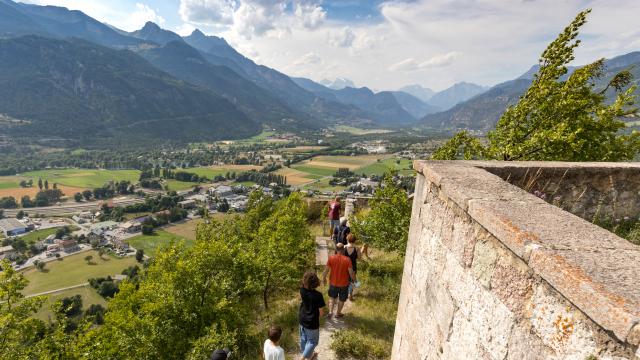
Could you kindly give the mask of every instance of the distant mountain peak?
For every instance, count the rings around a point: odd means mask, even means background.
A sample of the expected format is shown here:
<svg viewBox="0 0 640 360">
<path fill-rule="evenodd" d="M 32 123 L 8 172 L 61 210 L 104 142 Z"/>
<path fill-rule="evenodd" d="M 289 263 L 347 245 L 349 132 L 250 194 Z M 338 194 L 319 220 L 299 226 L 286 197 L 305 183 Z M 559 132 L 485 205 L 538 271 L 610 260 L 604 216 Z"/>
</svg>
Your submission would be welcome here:
<svg viewBox="0 0 640 360">
<path fill-rule="evenodd" d="M 203 38 L 207 36 L 203 33 L 203 32 L 196 28 L 190 35 L 191 37 L 198 38 Z"/>
<path fill-rule="evenodd" d="M 349 79 L 339 77 L 334 80 L 324 79 L 319 82 L 321 84 L 332 89 L 336 90 L 340 90 L 348 87 L 352 88 L 356 88 L 355 84 Z"/>
<path fill-rule="evenodd" d="M 158 26 L 155 22 L 149 21 L 147 21 L 141 30 L 143 31 L 146 30 L 152 30 L 156 31 L 158 30 L 162 30 L 159 25 Z"/>
</svg>

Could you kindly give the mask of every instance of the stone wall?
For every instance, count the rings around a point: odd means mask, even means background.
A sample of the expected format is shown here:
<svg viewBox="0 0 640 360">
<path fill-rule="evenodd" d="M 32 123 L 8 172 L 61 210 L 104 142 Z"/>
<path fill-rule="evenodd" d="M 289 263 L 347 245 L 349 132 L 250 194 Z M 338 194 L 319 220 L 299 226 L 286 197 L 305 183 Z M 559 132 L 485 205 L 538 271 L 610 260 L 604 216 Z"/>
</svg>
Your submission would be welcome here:
<svg viewBox="0 0 640 360">
<path fill-rule="evenodd" d="M 500 174 L 503 163 L 463 162 L 419 162 L 414 166 L 418 172 L 392 357 L 399 360 L 432 359 L 640 359 L 640 286 L 640 248 L 509 183 L 484 169 Z M 588 169 L 590 164 L 571 165 Z"/>
</svg>

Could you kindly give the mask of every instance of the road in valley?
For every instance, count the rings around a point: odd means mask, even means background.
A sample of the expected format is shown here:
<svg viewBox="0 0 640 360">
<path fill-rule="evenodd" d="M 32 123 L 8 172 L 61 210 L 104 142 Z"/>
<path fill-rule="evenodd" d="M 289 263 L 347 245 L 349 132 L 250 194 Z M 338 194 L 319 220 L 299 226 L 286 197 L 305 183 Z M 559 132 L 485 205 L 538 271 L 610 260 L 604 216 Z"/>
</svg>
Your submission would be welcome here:
<svg viewBox="0 0 640 360">
<path fill-rule="evenodd" d="M 120 198 L 101 201 L 86 202 L 63 204 L 56 206 L 13 209 L 5 209 L 3 214 L 7 217 L 15 217 L 20 210 L 23 210 L 31 216 L 37 215 L 48 216 L 58 216 L 71 215 L 86 211 L 94 212 L 99 210 L 101 206 L 105 201 L 116 206 L 124 207 L 130 205 L 142 203 L 145 201 L 144 198 L 136 197 L 122 197 Z"/>
</svg>

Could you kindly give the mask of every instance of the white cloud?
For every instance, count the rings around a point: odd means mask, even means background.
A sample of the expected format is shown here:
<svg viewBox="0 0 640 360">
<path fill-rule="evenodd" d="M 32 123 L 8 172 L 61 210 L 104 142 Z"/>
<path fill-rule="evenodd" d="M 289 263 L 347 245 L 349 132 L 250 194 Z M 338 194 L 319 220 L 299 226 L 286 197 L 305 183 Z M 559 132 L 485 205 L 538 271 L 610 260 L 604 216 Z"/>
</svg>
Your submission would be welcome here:
<svg viewBox="0 0 640 360">
<path fill-rule="evenodd" d="M 229 0 L 180 0 L 179 13 L 183 21 L 195 24 L 208 25 L 229 25 L 233 23 L 234 10 L 234 2 Z"/>
<path fill-rule="evenodd" d="M 305 28 L 311 29 L 315 29 L 322 25 L 326 18 L 327 12 L 320 6 L 316 4 L 308 3 L 298 3 L 296 5 L 295 14 Z"/>
<path fill-rule="evenodd" d="M 425 61 L 419 62 L 413 58 L 409 58 L 394 64 L 389 67 L 389 70 L 394 71 L 403 71 L 408 72 L 438 67 L 444 67 L 452 64 L 454 60 L 462 54 L 459 52 L 454 51 L 443 54 L 436 55 L 432 57 Z"/>
<path fill-rule="evenodd" d="M 295 61 L 294 61 L 293 65 L 296 66 L 316 65 L 321 63 L 322 59 L 318 54 L 314 53 L 308 53 L 303 56 Z"/>
<path fill-rule="evenodd" d="M 30 0 L 26 2 L 42 5 L 52 5 L 64 7 L 74 10 L 79 10 L 92 17 L 104 22 L 106 22 L 123 30 L 132 31 L 139 29 L 148 21 L 152 21 L 161 25 L 165 23 L 164 17 L 160 16 L 159 11 L 144 3 L 139 2 L 129 5 L 133 8 L 120 8 L 112 6 L 107 2 L 99 0 Z"/>
<path fill-rule="evenodd" d="M 140 3 L 135 3 L 136 10 L 130 14 L 127 25 L 129 28 L 138 29 L 142 27 L 147 21 L 151 21 L 157 23 L 158 25 L 162 25 L 165 23 L 165 19 L 161 16 L 154 10 L 148 6 L 144 4 Z"/>
<path fill-rule="evenodd" d="M 328 36 L 328 42 L 332 45 L 338 47 L 347 47 L 347 48 L 352 46 L 356 38 L 355 34 L 351 28 L 347 26 L 341 29 L 333 31 L 329 31 Z"/>
</svg>

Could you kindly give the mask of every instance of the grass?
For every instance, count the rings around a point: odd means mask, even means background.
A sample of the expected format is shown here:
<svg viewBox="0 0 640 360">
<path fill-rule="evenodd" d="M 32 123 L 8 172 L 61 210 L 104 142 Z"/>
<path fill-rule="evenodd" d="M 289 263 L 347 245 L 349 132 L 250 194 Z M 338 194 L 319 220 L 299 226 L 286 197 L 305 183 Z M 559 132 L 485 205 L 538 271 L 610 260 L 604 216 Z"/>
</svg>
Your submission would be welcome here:
<svg viewBox="0 0 640 360">
<path fill-rule="evenodd" d="M 324 179 L 309 185 L 304 186 L 304 189 L 316 190 L 324 192 L 340 192 L 346 189 L 348 187 L 344 186 L 338 186 L 330 185 L 329 182 L 332 179 Z"/>
<path fill-rule="evenodd" d="M 51 306 L 59 300 L 61 300 L 66 297 L 71 297 L 77 295 L 81 295 L 82 298 L 83 310 L 86 310 L 91 304 L 98 304 L 106 307 L 107 301 L 95 291 L 96 290 L 87 285 L 79 288 L 70 289 L 46 295 L 47 299 L 39 310 L 34 316 L 36 318 L 45 321 L 53 320 Z"/>
<path fill-rule="evenodd" d="M 140 170 L 109 170 L 87 169 L 54 169 L 50 170 L 44 170 L 28 172 L 19 176 L 26 179 L 33 179 L 36 185 L 38 178 L 47 179 L 50 184 L 55 183 L 72 187 L 85 188 L 94 188 L 101 187 L 106 183 L 110 181 L 120 181 L 124 180 L 134 182 L 139 180 Z"/>
<path fill-rule="evenodd" d="M 137 263 L 134 257 L 116 258 L 105 255 L 103 258 L 100 258 L 97 251 L 92 251 L 83 252 L 46 263 L 45 271 L 40 271 L 34 268 L 30 268 L 24 271 L 24 275 L 30 282 L 23 292 L 26 295 L 39 293 L 81 284 L 87 282 L 89 278 L 102 277 L 109 275 L 120 274 L 124 269 Z M 93 256 L 92 264 L 89 264 L 83 259 L 89 255 Z"/>
<path fill-rule="evenodd" d="M 316 166 L 308 165 L 308 162 L 307 165 L 293 165 L 292 168 L 299 171 L 318 176 L 331 176 L 336 173 L 337 168 L 331 168 Z"/>
<path fill-rule="evenodd" d="M 355 294 L 355 301 L 346 319 L 347 329 L 338 331 L 334 336 L 331 345 L 339 358 L 372 359 L 389 359 L 393 342 L 403 266 L 403 260 L 400 256 L 372 249 L 371 253 L 372 261 L 360 261 L 358 265 L 358 277 L 363 286 Z"/>
<path fill-rule="evenodd" d="M 165 231 L 169 233 L 174 235 L 180 239 L 185 238 L 183 239 L 195 241 L 196 237 L 196 229 L 199 224 L 203 223 L 203 219 L 196 219 L 198 220 L 187 221 L 180 223 L 172 225 L 163 229 Z"/>
<path fill-rule="evenodd" d="M 413 174 L 414 170 L 412 168 L 412 160 L 403 159 L 389 158 L 376 163 L 359 168 L 354 171 L 358 174 L 375 175 L 381 176 L 386 172 L 392 170 L 397 171 L 403 175 L 409 175 Z M 400 160 L 399 165 L 396 161 Z"/>
<path fill-rule="evenodd" d="M 174 242 L 185 241 L 187 247 L 193 246 L 193 239 L 186 239 L 183 237 L 161 229 L 156 229 L 153 235 L 142 235 L 136 236 L 128 240 L 129 245 L 137 249 L 142 249 L 148 255 L 153 256 L 159 248 L 169 245 L 172 241 Z"/>
<path fill-rule="evenodd" d="M 190 190 L 194 188 L 196 186 L 201 185 L 201 183 L 189 182 L 185 182 L 172 179 L 166 179 L 168 180 L 164 180 L 165 184 L 167 185 L 169 190 L 176 191 Z"/>
<path fill-rule="evenodd" d="M 0 189 L 12 189 L 18 187 L 19 187 L 19 181 L 7 181 L 5 182 L 0 182 Z"/>
<path fill-rule="evenodd" d="M 199 167 L 195 167 L 175 170 L 178 171 L 183 171 L 196 174 L 202 176 L 212 179 L 216 176 L 221 175 L 225 176 L 227 172 L 231 172 L 239 173 L 253 169 L 257 170 L 261 168 L 260 166 L 248 165 L 220 165 L 222 166 Z"/>
<path fill-rule="evenodd" d="M 38 241 L 43 240 L 50 235 L 57 233 L 55 232 L 60 228 L 48 228 L 50 229 L 45 229 L 41 230 L 33 231 L 21 237 L 21 239 L 25 241 L 28 244 L 32 244 Z"/>
<path fill-rule="evenodd" d="M 343 125 L 339 125 L 334 127 L 334 131 L 346 133 L 357 135 L 380 134 L 389 133 L 393 131 L 382 129 L 363 129 L 355 127 Z"/>
</svg>

